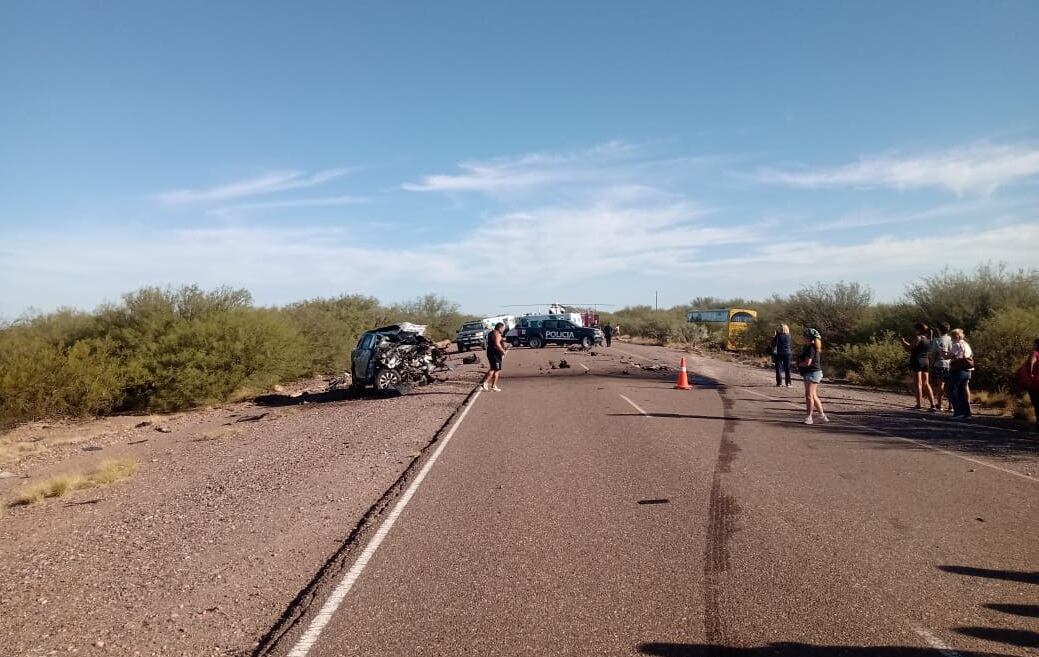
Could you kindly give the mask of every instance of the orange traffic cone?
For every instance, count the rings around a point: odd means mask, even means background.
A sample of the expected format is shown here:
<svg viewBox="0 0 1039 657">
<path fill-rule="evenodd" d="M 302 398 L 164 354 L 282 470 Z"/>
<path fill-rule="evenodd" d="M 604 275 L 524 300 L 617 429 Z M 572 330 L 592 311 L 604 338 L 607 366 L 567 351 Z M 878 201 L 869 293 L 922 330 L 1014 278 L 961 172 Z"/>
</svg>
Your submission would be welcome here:
<svg viewBox="0 0 1039 657">
<path fill-rule="evenodd" d="M 677 389 L 684 390 L 692 389 L 693 386 L 689 383 L 686 367 L 685 357 L 682 357 L 680 363 L 680 368 L 676 384 L 673 388 Z"/>
</svg>

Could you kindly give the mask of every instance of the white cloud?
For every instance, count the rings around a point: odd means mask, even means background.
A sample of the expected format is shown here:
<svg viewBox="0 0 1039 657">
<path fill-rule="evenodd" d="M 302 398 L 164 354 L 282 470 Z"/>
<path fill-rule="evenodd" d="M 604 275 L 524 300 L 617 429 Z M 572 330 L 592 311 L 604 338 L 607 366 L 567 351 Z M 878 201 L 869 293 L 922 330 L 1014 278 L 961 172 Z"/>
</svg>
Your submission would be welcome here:
<svg viewBox="0 0 1039 657">
<path fill-rule="evenodd" d="M 249 203 L 244 203 L 221 207 L 208 211 L 210 214 L 222 216 L 241 211 L 321 207 L 335 207 L 369 203 L 370 199 L 366 197 L 347 195 L 330 197 L 305 198 Z"/>
<path fill-rule="evenodd" d="M 504 192 L 583 180 L 603 182 L 605 170 L 631 160 L 638 150 L 635 146 L 617 141 L 612 141 L 584 150 L 565 153 L 532 153 L 511 157 L 501 157 L 488 160 L 463 162 L 458 165 L 462 173 L 430 175 L 423 177 L 420 182 L 409 182 L 402 185 L 403 189 L 414 192 L 474 192 L 489 193 Z"/>
<path fill-rule="evenodd" d="M 762 169 L 755 173 L 754 178 L 765 183 L 807 188 L 836 187 L 888 188 L 904 189 L 928 187 L 943 187 L 957 194 L 990 194 L 1001 187 L 1039 175 L 1039 146 L 982 144 L 916 157 L 901 157 L 893 155 L 864 158 L 856 162 L 830 168 L 809 168 L 790 170 L 770 168 Z"/>
<path fill-rule="evenodd" d="M 317 186 L 348 174 L 353 170 L 344 167 L 319 171 L 310 175 L 294 170 L 276 171 L 253 178 L 202 189 L 183 189 L 164 192 L 155 196 L 160 202 L 171 205 L 226 201 L 290 190 Z"/>
</svg>

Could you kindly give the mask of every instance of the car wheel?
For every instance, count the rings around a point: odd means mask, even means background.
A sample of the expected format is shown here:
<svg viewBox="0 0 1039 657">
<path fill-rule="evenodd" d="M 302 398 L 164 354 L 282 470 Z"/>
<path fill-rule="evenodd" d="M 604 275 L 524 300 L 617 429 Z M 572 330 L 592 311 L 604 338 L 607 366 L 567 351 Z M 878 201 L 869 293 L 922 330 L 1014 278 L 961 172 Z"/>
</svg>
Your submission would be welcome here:
<svg viewBox="0 0 1039 657">
<path fill-rule="evenodd" d="M 374 378 L 374 388 L 379 391 L 394 390 L 400 391 L 403 387 L 403 380 L 400 374 L 396 369 L 379 369 Z"/>
<path fill-rule="evenodd" d="M 591 338 L 587 336 L 582 338 L 581 343 L 582 347 L 586 349 L 590 349 L 594 344 Z"/>
<path fill-rule="evenodd" d="M 517 339 L 509 339 L 508 342 L 509 343 L 511 347 L 519 347 L 521 342 Z"/>
<path fill-rule="evenodd" d="M 537 336 L 534 336 L 529 339 L 529 346 L 534 349 L 542 348 L 543 342 L 541 338 Z"/>
</svg>

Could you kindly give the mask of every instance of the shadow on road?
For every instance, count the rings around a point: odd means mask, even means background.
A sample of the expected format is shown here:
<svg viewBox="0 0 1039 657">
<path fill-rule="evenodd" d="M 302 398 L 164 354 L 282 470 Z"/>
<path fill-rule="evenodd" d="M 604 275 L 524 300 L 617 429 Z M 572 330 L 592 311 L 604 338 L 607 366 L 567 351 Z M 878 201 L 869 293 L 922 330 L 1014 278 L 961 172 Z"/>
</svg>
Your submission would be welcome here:
<svg viewBox="0 0 1039 657">
<path fill-rule="evenodd" d="M 993 455 L 1016 455 L 1039 456 L 1039 440 L 1029 434 L 1005 430 L 988 424 L 956 422 L 947 417 L 926 415 L 913 411 L 898 412 L 834 411 L 831 417 L 838 420 L 825 426 L 826 430 L 849 434 L 858 434 L 879 437 L 885 433 L 914 440 L 932 446 L 954 451 Z M 913 449 L 912 445 L 879 440 L 878 443 L 893 449 Z"/>
<path fill-rule="evenodd" d="M 963 635 L 1016 647 L 1039 648 L 1039 632 L 1013 628 L 973 626 L 953 628 L 956 632 Z M 944 572 L 960 575 L 1007 581 L 1032 585 L 1039 585 L 1039 572 L 1016 571 L 947 565 L 942 565 L 937 568 Z M 1018 617 L 1039 617 L 1039 605 L 990 603 L 982 606 L 989 609 Z"/>
<path fill-rule="evenodd" d="M 821 645 L 786 642 L 778 642 L 759 647 L 743 648 L 701 644 L 669 643 L 644 643 L 637 646 L 639 654 L 660 657 L 767 657 L 771 656 L 784 657 L 943 657 L 949 652 L 933 648 L 902 646 L 877 646 Z M 999 653 L 956 650 L 956 654 L 962 657 L 1008 657 Z"/>
</svg>

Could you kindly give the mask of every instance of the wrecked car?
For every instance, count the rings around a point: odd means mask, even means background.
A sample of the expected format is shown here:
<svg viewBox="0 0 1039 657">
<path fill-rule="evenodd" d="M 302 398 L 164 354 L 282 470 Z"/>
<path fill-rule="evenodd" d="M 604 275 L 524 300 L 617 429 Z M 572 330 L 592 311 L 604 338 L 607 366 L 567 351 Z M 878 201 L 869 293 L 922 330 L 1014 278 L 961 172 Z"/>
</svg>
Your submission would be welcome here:
<svg viewBox="0 0 1039 657">
<path fill-rule="evenodd" d="M 377 390 L 384 391 L 392 390 L 403 394 L 413 386 L 424 385 L 435 381 L 434 373 L 448 370 L 446 352 L 424 336 L 425 327 L 408 323 L 402 323 L 372 330 L 363 334 L 351 354 L 352 387 L 356 389 L 372 386 Z"/>
</svg>

